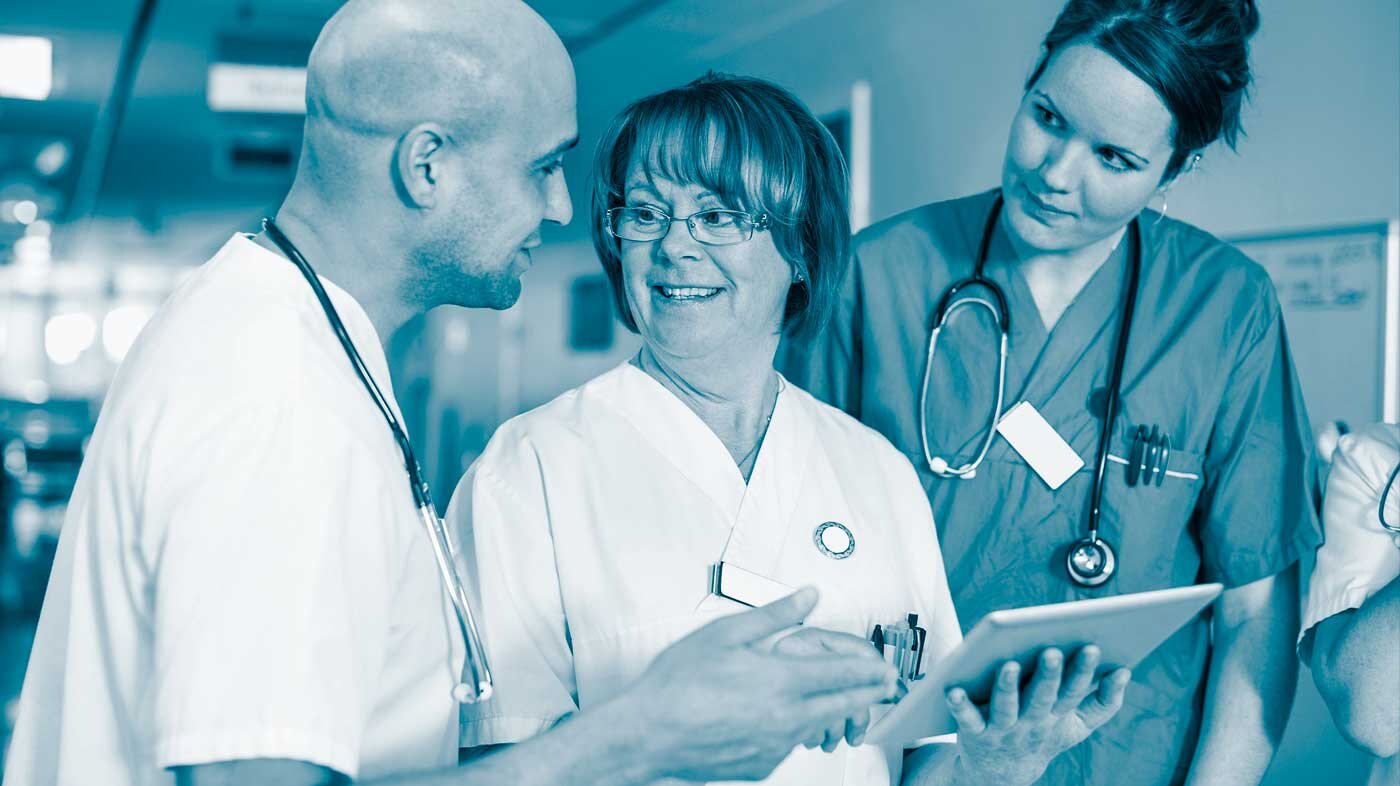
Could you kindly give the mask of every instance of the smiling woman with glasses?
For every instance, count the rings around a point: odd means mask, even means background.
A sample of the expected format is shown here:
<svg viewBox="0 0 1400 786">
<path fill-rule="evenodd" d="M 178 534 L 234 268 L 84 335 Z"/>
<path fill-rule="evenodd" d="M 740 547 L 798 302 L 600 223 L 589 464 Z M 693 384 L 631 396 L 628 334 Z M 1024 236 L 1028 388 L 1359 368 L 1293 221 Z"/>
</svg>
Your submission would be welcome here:
<svg viewBox="0 0 1400 786">
<path fill-rule="evenodd" d="M 515 742 L 548 728 L 564 716 L 616 697 L 666 646 L 711 620 L 807 584 L 823 593 L 806 625 L 774 646 L 791 653 L 842 652 L 855 661 L 879 657 L 867 639 L 875 627 L 916 618 L 926 633 L 918 652 L 925 669 L 961 640 L 930 511 L 912 465 L 881 436 L 787 382 L 772 367 L 780 338 L 802 342 L 824 322 L 848 262 L 845 162 L 825 128 L 787 91 L 762 80 L 711 75 L 630 105 L 614 122 L 598 147 L 592 189 L 592 235 L 623 323 L 642 337 L 642 349 L 631 361 L 502 426 L 459 486 L 449 515 L 476 562 L 483 631 L 499 688 L 493 701 L 465 708 L 463 747 Z M 1038 672 L 1031 689 L 1058 694 L 1064 672 L 1066 715 L 1007 723 L 1043 746 L 1008 745 L 998 751 L 949 745 L 921 783 L 946 783 L 956 761 L 964 773 L 993 773 L 1012 760 L 1044 761 L 1082 734 L 1117 710 L 1123 683 L 1108 678 L 1101 693 L 1087 690 L 1096 660 L 1091 652 Z M 788 754 L 766 782 L 780 784 L 886 786 L 902 780 L 903 750 L 861 744 L 870 717 L 865 711 L 805 731 L 808 748 Z M 746 588 L 724 584 L 736 574 L 749 578 Z M 1001 697 L 1017 699 L 1014 680 Z"/>
</svg>

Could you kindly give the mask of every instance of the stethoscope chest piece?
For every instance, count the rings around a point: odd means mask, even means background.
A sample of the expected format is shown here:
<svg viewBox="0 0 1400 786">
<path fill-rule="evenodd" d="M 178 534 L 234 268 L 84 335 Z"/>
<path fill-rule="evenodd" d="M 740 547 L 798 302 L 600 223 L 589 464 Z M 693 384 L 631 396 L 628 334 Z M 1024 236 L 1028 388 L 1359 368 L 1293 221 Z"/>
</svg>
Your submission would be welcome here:
<svg viewBox="0 0 1400 786">
<path fill-rule="evenodd" d="M 813 534 L 813 540 L 816 547 L 822 554 L 832 559 L 839 560 L 846 559 L 854 552 L 855 542 L 852 532 L 844 525 L 834 521 L 827 521 L 817 526 Z"/>
<path fill-rule="evenodd" d="M 1110 579 L 1116 568 L 1116 555 L 1110 544 L 1101 537 L 1085 537 L 1075 542 L 1069 547 L 1066 559 L 1066 569 L 1072 580 L 1080 586 L 1095 587 L 1102 585 Z"/>
</svg>

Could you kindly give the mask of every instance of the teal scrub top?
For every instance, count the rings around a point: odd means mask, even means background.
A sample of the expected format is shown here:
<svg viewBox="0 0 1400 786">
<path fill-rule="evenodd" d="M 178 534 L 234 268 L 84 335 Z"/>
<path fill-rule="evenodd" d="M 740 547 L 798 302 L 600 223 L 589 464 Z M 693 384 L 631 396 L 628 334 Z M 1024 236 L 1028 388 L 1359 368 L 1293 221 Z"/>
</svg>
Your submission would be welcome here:
<svg viewBox="0 0 1400 786">
<path fill-rule="evenodd" d="M 1029 400 L 1084 461 L 1086 466 L 1053 492 L 999 436 L 972 480 L 938 478 L 929 471 L 921 447 L 918 405 L 934 308 L 947 285 L 970 274 L 995 191 L 917 208 L 861 232 L 833 319 L 811 346 L 785 346 L 781 366 L 790 379 L 884 434 L 915 464 L 932 506 L 955 605 L 965 629 L 993 610 L 1212 582 L 1234 587 L 1279 573 L 1320 541 L 1310 431 L 1275 292 L 1266 273 L 1242 253 L 1197 228 L 1147 212 L 1140 221 L 1143 249 L 1141 277 L 1110 453 L 1126 459 L 1138 425 L 1157 426 L 1171 435 L 1170 471 L 1161 486 L 1128 486 L 1124 464 L 1108 463 L 1100 532 L 1117 549 L 1118 571 L 1103 587 L 1088 590 L 1071 583 L 1064 568 L 1067 545 L 1085 535 L 1110 360 L 1119 327 L 1128 257 L 1125 238 L 1047 334 L 1003 229 L 996 229 L 985 271 L 1006 293 L 1011 320 L 1005 408 Z M 1054 760 L 1041 784 L 1179 784 L 1186 778 L 1200 727 L 1209 649 L 1208 611 L 1174 635 L 1136 669 L 1121 712 L 1083 744 Z M 985 309 L 962 308 L 940 334 L 926 410 L 930 451 L 957 467 L 976 457 L 994 403 L 998 334 Z"/>
</svg>

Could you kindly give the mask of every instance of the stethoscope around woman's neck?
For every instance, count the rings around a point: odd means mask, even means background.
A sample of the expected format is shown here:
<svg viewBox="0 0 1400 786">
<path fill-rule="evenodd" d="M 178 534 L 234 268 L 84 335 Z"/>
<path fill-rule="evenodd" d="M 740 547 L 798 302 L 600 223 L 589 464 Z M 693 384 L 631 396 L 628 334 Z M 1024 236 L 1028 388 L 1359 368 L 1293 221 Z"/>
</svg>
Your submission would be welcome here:
<svg viewBox="0 0 1400 786">
<path fill-rule="evenodd" d="M 992 239 L 1003 208 L 1003 198 L 999 191 L 984 224 L 972 275 L 955 282 L 945 289 L 937 304 L 931 329 L 919 403 L 920 436 L 926 465 L 934 475 L 945 478 L 972 479 L 988 454 L 1004 411 L 1006 366 L 1011 328 L 1011 316 L 1004 290 L 984 273 Z M 980 307 L 991 313 L 999 334 L 998 365 L 995 402 L 984 430 L 984 436 L 973 461 L 954 467 L 944 457 L 933 455 L 929 446 L 927 419 L 930 379 L 939 337 L 951 316 L 964 306 Z M 1066 557 L 1066 570 L 1072 580 L 1081 586 L 1095 587 L 1107 582 L 1116 569 L 1116 555 L 1111 545 L 1099 535 L 1104 482 L 1113 426 L 1118 412 L 1124 362 L 1135 308 L 1143 245 L 1137 218 L 1128 224 L 1127 237 L 1130 250 L 1129 269 L 1123 297 L 1123 309 L 1111 367 L 1107 399 L 1101 422 L 1100 441 L 1089 510 L 1087 535 L 1069 545 Z M 957 297 L 961 292 L 978 286 L 992 297 Z"/>
</svg>

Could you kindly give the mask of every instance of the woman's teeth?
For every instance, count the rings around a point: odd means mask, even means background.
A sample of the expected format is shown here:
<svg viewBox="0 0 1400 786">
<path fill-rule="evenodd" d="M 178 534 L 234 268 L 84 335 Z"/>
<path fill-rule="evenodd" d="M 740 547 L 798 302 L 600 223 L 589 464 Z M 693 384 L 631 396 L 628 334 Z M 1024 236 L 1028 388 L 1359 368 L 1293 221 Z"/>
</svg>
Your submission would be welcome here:
<svg viewBox="0 0 1400 786">
<path fill-rule="evenodd" d="M 657 287 L 666 298 L 673 300 L 697 300 L 712 297 L 720 291 L 718 288 L 684 287 L 662 287 Z"/>
</svg>

